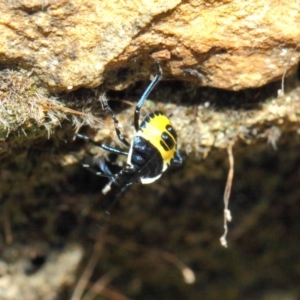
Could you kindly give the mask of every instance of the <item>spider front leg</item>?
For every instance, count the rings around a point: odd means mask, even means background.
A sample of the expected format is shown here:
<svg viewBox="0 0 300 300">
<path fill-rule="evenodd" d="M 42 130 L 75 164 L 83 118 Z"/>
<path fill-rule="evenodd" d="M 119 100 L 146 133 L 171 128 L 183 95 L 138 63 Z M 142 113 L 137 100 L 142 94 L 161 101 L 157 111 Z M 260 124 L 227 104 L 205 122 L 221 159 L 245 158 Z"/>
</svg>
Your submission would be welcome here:
<svg viewBox="0 0 300 300">
<path fill-rule="evenodd" d="M 114 122 L 114 125 L 116 133 L 119 139 L 122 143 L 128 147 L 130 147 L 130 144 L 123 135 L 120 131 L 119 126 L 119 122 L 116 117 L 114 113 L 108 104 L 107 103 L 106 108 L 110 114 Z"/>
<path fill-rule="evenodd" d="M 115 180 L 115 176 L 111 171 L 108 166 L 106 161 L 105 158 L 102 157 L 97 165 L 93 163 L 91 164 L 87 162 L 84 162 L 82 165 L 83 167 L 92 173 L 98 176 L 109 178 L 110 180 L 114 182 Z M 91 161 L 92 163 L 92 160 Z"/>
<path fill-rule="evenodd" d="M 89 138 L 88 136 L 77 133 L 76 136 L 77 137 L 80 139 L 82 139 L 94 145 L 112 153 L 118 154 L 120 155 L 124 155 L 128 156 L 128 152 L 126 151 L 121 150 L 107 145 L 103 143 L 98 143 Z"/>
<path fill-rule="evenodd" d="M 156 62 L 158 70 L 158 74 L 156 75 L 148 86 L 139 100 L 136 107 L 134 117 L 134 126 L 136 131 L 138 131 L 139 127 L 139 122 L 140 110 L 145 101 L 153 89 L 162 78 L 162 70 L 160 66 L 159 62 Z"/>
</svg>

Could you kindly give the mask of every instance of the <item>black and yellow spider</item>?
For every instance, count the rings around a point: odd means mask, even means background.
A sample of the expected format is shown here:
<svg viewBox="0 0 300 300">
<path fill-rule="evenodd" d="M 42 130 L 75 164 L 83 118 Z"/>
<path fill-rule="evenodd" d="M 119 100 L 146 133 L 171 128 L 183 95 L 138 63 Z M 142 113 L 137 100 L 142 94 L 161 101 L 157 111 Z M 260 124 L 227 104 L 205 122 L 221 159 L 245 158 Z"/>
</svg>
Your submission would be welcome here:
<svg viewBox="0 0 300 300">
<path fill-rule="evenodd" d="M 88 137 L 77 133 L 77 137 L 85 140 L 112 153 L 127 156 L 127 163 L 118 173 L 114 174 L 111 172 L 109 167 L 104 159 L 100 161 L 98 170 L 86 164 L 82 165 L 99 176 L 108 177 L 110 180 L 110 184 L 113 183 L 121 187 L 120 191 L 117 195 L 111 206 L 106 213 L 109 214 L 112 207 L 131 184 L 136 183 L 149 184 L 160 178 L 163 172 L 171 165 L 182 165 L 182 158 L 177 148 L 177 134 L 171 122 L 167 116 L 161 112 L 155 111 L 146 116 L 139 126 L 139 122 L 140 110 L 145 101 L 152 90 L 162 77 L 162 72 L 160 67 L 157 63 L 158 67 L 158 73 L 151 82 L 139 100 L 135 109 L 134 118 L 134 125 L 136 132 L 133 139 L 130 144 L 121 133 L 118 127 L 118 121 L 111 108 L 107 105 L 107 109 L 113 119 L 116 133 L 119 139 L 130 150 L 126 151 L 112 147 L 102 143 L 96 143 Z"/>
</svg>

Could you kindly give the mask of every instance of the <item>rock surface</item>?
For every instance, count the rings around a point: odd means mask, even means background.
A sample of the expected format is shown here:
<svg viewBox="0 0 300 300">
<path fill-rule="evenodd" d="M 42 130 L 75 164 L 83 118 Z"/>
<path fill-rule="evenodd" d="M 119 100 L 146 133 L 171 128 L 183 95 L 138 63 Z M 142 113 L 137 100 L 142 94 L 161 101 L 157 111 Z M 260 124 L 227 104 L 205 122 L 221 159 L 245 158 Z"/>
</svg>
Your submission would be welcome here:
<svg viewBox="0 0 300 300">
<path fill-rule="evenodd" d="M 277 79 L 286 71 L 293 68 L 299 60 L 300 30 L 296 25 L 300 17 L 300 6 L 298 1 L 267 1 L 261 0 L 253 2 L 236 1 L 199 1 L 193 0 L 182 2 L 178 0 L 164 1 L 132 1 L 128 2 L 112 1 L 84 1 L 78 0 L 70 2 L 65 0 L 39 1 L 8 1 L 0 0 L 0 64 L 13 64 L 33 71 L 46 86 L 57 91 L 71 90 L 80 87 L 94 87 L 104 82 L 109 88 L 122 89 L 134 81 L 149 78 L 153 64 L 153 57 L 162 59 L 165 78 L 194 81 L 201 85 L 236 90 L 251 87 L 257 87 Z M 160 51 L 165 51 L 165 55 L 160 55 Z"/>
</svg>

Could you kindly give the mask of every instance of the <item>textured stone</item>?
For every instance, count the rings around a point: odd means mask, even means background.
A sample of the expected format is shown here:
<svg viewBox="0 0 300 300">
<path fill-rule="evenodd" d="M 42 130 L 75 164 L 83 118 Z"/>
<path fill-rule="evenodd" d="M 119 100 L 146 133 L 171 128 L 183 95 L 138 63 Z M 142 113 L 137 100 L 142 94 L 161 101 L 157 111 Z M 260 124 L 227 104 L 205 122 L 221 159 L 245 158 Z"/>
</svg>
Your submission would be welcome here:
<svg viewBox="0 0 300 300">
<path fill-rule="evenodd" d="M 256 87 L 277 79 L 288 69 L 293 69 L 299 60 L 300 31 L 297 23 L 300 17 L 300 8 L 299 1 L 269 1 L 259 0 L 254 2 L 234 1 L 207 1 L 193 0 L 182 2 L 178 0 L 164 1 L 86 1 L 76 0 L 71 2 L 63 0 L 41 1 L 8 1 L 0 0 L 0 63 L 5 65 L 11 63 L 33 70 L 44 84 L 57 91 L 70 90 L 80 87 L 94 87 L 104 82 L 109 88 L 122 89 L 132 82 L 142 79 L 149 79 L 149 74 L 153 72 L 153 58 L 163 60 L 164 78 L 189 80 L 204 85 L 236 90 L 251 87 Z"/>
<path fill-rule="evenodd" d="M 123 52 L 136 34 L 140 32 L 155 16 L 173 8 L 180 1 L 157 1 L 153 2 L 141 1 L 132 1 L 128 3 L 116 1 L 53 1 L 44 3 L 41 0 L 39 10 L 34 3 L 29 7 L 28 1 L 12 1 L 10 5 L 2 0 L 0 4 L 0 29 L 1 33 L 0 48 L 0 60 L 3 64 L 17 62 L 34 70 L 44 82 L 55 89 L 62 90 L 77 88 L 81 86 L 92 87 L 99 85 L 103 80 L 103 73 L 107 64 Z"/>
<path fill-rule="evenodd" d="M 172 14 L 156 21 L 145 34 L 138 36 L 127 49 L 125 55 L 129 56 L 133 53 L 137 52 L 141 45 L 150 51 L 154 48 L 158 48 L 162 46 L 171 52 L 171 58 L 168 67 L 173 76 L 183 78 L 185 74 L 187 79 L 197 81 L 201 84 L 221 88 L 237 90 L 250 87 L 256 87 L 280 78 L 284 71 L 296 65 L 299 58 L 299 49 L 295 49 L 300 42 L 300 31 L 296 25 L 300 16 L 300 6 L 298 1 L 261 1 L 249 2 L 245 5 L 245 1 L 219 1 L 214 3 L 205 1 L 188 1 L 178 6 Z M 189 68 L 186 73 L 184 68 Z"/>
</svg>

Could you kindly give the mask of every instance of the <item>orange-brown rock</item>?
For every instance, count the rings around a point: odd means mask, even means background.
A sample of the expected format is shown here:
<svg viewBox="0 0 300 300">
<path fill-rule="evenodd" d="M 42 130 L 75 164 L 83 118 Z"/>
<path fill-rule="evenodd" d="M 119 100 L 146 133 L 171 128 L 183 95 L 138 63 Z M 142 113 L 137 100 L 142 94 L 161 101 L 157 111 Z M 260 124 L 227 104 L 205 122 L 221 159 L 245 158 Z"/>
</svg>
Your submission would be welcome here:
<svg viewBox="0 0 300 300">
<path fill-rule="evenodd" d="M 163 60 L 162 65 L 165 78 L 195 81 L 202 85 L 237 90 L 249 87 L 256 87 L 277 79 L 287 70 L 293 68 L 299 60 L 300 52 L 300 31 L 299 27 L 300 7 L 298 1 L 271 1 L 259 0 L 254 2 L 236 1 L 209 1 L 193 0 L 182 2 L 178 0 L 164 1 L 98 1 L 94 0 L 86 1 L 79 0 L 69 1 L 64 0 L 40 1 L 8 1 L 0 0 L 0 64 L 17 64 L 22 67 L 32 69 L 44 83 L 54 90 L 58 91 L 75 89 L 82 86 L 94 87 L 104 82 L 107 86 L 118 89 L 122 89 L 131 82 L 141 79 L 149 78 L 149 74 L 153 72 L 153 59 Z"/>
</svg>

